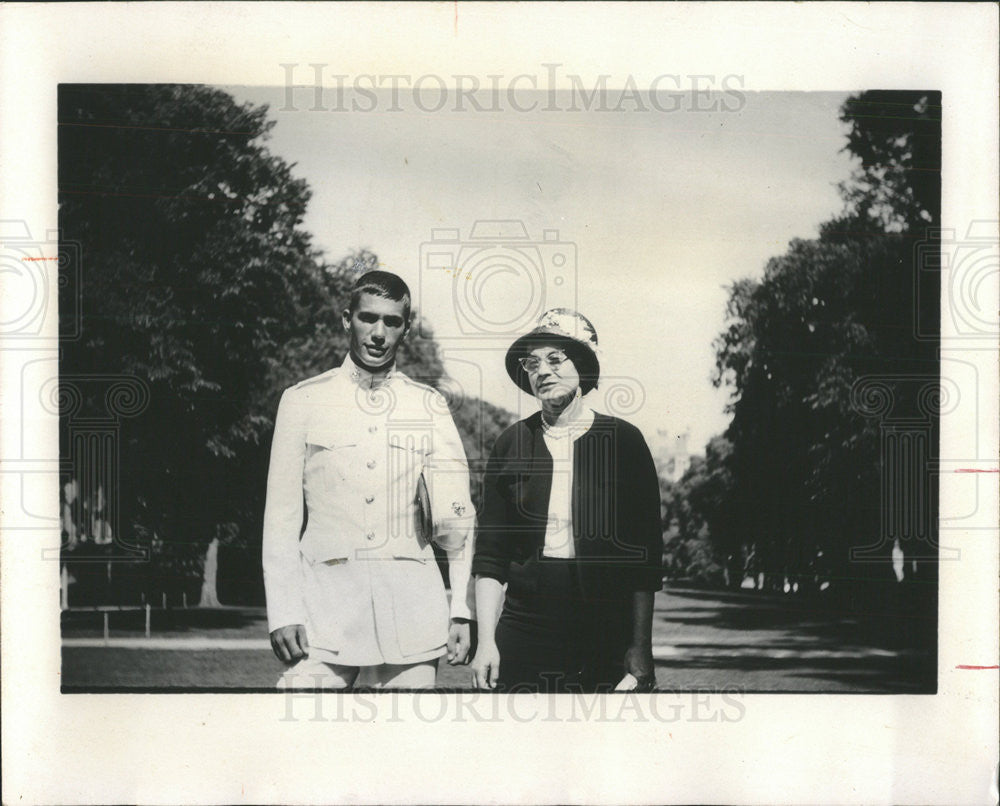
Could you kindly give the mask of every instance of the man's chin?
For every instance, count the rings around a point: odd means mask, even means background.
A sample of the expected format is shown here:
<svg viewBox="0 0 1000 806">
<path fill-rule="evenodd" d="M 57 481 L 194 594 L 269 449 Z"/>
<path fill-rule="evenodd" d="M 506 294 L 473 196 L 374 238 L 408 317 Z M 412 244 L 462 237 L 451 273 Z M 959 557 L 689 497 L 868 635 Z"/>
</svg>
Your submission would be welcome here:
<svg viewBox="0 0 1000 806">
<path fill-rule="evenodd" d="M 388 367 L 393 361 L 394 355 L 388 351 L 380 355 L 375 355 L 371 354 L 366 351 L 362 351 L 357 355 L 352 354 L 352 358 L 369 370 L 379 370 Z"/>
</svg>

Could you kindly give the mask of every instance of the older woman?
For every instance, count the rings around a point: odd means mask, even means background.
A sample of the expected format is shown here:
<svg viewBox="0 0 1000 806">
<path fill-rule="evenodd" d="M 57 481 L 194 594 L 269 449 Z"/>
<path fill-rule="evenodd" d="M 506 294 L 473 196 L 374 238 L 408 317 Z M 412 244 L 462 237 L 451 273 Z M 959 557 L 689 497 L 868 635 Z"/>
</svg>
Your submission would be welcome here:
<svg viewBox="0 0 1000 806">
<path fill-rule="evenodd" d="M 596 332 L 586 317 L 563 308 L 543 313 L 534 329 L 514 342 L 506 356 L 506 370 L 515 384 L 538 399 L 542 410 L 510 427 L 498 438 L 488 462 L 473 565 L 479 626 L 479 646 L 473 665 L 473 683 L 479 687 L 511 691 L 602 691 L 622 685 L 650 689 L 654 681 L 651 647 L 652 596 L 662 585 L 661 559 L 662 545 L 658 481 L 651 455 L 639 430 L 623 420 L 592 411 L 582 398 L 597 385 L 600 373 Z"/>
</svg>

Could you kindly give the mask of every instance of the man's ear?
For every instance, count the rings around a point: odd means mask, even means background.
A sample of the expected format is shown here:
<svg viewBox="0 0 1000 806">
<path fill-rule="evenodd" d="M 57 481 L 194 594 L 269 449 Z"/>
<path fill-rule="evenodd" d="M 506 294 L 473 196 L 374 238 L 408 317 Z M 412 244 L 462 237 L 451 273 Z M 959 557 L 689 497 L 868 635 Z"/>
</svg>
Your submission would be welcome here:
<svg viewBox="0 0 1000 806">
<path fill-rule="evenodd" d="M 350 327 L 351 313 L 349 308 L 342 311 L 342 321 L 345 331 L 350 332 Z"/>
</svg>

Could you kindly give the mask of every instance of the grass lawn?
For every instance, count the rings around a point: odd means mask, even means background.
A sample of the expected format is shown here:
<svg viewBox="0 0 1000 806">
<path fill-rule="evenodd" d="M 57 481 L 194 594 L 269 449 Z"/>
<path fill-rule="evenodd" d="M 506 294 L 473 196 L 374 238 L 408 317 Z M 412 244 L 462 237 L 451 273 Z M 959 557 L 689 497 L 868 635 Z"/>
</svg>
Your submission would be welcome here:
<svg viewBox="0 0 1000 806">
<path fill-rule="evenodd" d="M 63 687 L 64 692 L 133 689 L 167 689 L 180 691 L 232 689 L 239 690 L 275 691 L 275 684 L 284 667 L 268 650 L 150 650 L 110 647 L 64 647 L 62 651 Z M 436 685 L 447 688 L 469 688 L 469 667 L 452 667 L 441 661 Z"/>
</svg>

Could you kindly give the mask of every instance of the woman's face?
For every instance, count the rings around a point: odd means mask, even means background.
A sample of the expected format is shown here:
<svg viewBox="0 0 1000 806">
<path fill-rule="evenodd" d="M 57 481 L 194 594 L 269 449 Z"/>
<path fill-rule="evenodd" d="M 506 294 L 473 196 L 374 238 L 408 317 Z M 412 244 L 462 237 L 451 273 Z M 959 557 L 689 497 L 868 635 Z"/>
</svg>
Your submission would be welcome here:
<svg viewBox="0 0 1000 806">
<path fill-rule="evenodd" d="M 573 362 L 558 345 L 541 345 L 527 353 L 528 364 L 538 364 L 534 369 L 526 369 L 533 394 L 543 404 L 564 405 L 575 397 L 580 386 L 581 379 Z"/>
</svg>

